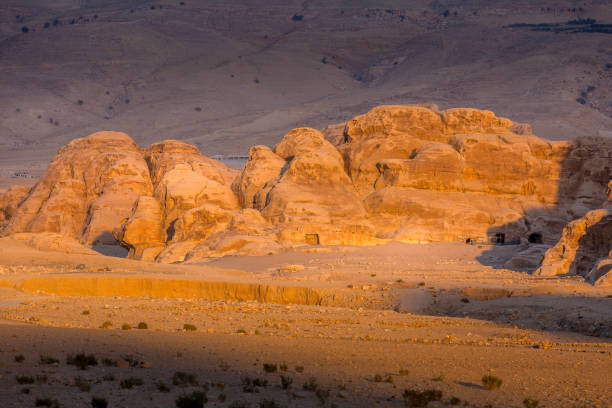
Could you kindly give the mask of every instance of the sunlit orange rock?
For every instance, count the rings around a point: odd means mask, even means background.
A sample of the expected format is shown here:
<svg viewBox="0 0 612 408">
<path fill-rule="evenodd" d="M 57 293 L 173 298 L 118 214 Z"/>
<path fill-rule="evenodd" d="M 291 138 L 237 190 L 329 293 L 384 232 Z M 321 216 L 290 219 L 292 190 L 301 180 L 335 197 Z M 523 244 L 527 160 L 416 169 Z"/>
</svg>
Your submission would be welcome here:
<svg viewBox="0 0 612 408">
<path fill-rule="evenodd" d="M 0 231 L 5 226 L 6 226 L 19 206 L 31 189 L 30 187 L 20 186 L 13 186 L 5 190 L 0 190 Z"/>
<path fill-rule="evenodd" d="M 59 151 L 40 180 L 32 189 L 27 197 L 14 212 L 9 223 L 4 230 L 4 235 L 19 232 L 51 232 L 65 234 L 87 243 L 101 242 L 106 243 L 114 242 L 111 231 L 121 220 L 129 215 L 139 195 L 152 194 L 152 187 L 148 169 L 140 149 L 126 134 L 117 132 L 98 132 L 85 138 L 75 139 Z"/>
</svg>

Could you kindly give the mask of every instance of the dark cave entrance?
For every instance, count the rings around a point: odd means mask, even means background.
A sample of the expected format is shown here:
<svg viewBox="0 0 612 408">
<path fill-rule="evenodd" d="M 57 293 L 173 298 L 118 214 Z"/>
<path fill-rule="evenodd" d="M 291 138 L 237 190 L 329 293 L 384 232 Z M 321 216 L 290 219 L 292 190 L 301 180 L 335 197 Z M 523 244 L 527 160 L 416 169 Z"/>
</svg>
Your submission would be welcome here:
<svg viewBox="0 0 612 408">
<path fill-rule="evenodd" d="M 528 242 L 531 243 L 538 244 L 542 244 L 543 242 L 543 238 L 541 233 L 531 233 L 528 237 Z"/>
</svg>

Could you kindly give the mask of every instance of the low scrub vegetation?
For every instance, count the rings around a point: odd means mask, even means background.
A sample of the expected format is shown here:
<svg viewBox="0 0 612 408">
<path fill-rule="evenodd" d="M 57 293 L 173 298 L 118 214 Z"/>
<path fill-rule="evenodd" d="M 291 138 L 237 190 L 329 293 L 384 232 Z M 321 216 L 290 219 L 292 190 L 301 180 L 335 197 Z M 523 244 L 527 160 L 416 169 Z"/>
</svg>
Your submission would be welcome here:
<svg viewBox="0 0 612 408">
<path fill-rule="evenodd" d="M 402 395 L 406 404 L 412 407 L 426 407 L 430 402 L 439 401 L 442 399 L 443 394 L 441 390 L 431 389 L 426 390 L 422 391 L 406 389 Z"/>
<path fill-rule="evenodd" d="M 502 384 L 503 381 L 499 378 L 492 375 L 484 375 L 481 380 L 484 387 L 488 390 L 495 390 L 500 388 Z"/>
</svg>

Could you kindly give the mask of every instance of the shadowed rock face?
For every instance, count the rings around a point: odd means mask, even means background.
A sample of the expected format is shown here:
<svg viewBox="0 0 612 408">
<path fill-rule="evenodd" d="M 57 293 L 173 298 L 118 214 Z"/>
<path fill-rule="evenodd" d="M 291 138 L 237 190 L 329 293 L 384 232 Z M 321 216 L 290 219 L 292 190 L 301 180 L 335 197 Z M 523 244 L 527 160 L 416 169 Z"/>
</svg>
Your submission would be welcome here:
<svg viewBox="0 0 612 408">
<path fill-rule="evenodd" d="M 491 112 L 472 109 L 439 110 L 434 106 L 381 106 L 348 122 L 343 129 L 338 125 L 326 128 L 323 133 L 309 127 L 290 130 L 275 147 L 253 146 L 244 169 L 239 173 L 200 154 L 196 147 L 173 140 L 157 143 L 141 151 L 125 133 L 102 132 L 72 142 L 60 151 L 39 183 L 24 198 L 25 190 L 6 192 L 0 199 L 5 234 L 20 232 L 46 232 L 67 234 L 85 243 L 117 241 L 129 249 L 130 258 L 174 262 L 230 254 L 263 254 L 306 243 L 332 245 L 371 245 L 391 239 L 412 242 L 488 240 L 501 233 L 506 241 L 523 240 L 537 235 L 539 246 L 513 262 L 517 265 L 531 265 L 547 247 L 557 242 L 566 223 L 582 216 L 563 231 L 564 248 L 575 248 L 571 260 L 567 249 L 551 249 L 539 273 L 577 273 L 597 280 L 610 268 L 604 259 L 610 253 L 609 209 L 601 209 L 609 198 L 609 182 L 612 178 L 612 141 L 600 138 L 585 138 L 572 142 L 551 142 L 532 135 L 530 127 L 497 117 Z"/>
<path fill-rule="evenodd" d="M 555 246 L 551 248 L 545 253 L 541 266 L 537 269 L 536 274 L 546 276 L 568 274 L 585 276 L 590 282 L 604 286 L 612 286 L 612 281 L 608 273 L 612 268 L 612 202 L 608 201 L 604 208 L 591 211 L 584 216 L 569 223 L 563 230 L 562 236 Z"/>
</svg>

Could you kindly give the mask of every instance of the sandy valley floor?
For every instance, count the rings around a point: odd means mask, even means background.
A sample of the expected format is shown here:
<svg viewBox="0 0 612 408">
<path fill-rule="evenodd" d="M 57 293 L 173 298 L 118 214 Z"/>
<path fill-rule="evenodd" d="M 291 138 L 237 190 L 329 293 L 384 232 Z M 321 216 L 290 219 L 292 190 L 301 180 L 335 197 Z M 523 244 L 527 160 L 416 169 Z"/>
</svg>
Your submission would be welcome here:
<svg viewBox="0 0 612 408">
<path fill-rule="evenodd" d="M 442 398 L 429 406 L 466 406 L 522 407 L 525 398 L 537 400 L 540 407 L 609 407 L 612 403 L 609 374 L 612 370 L 612 293 L 571 278 L 541 278 L 496 268 L 516 247 L 495 248 L 449 244 L 411 245 L 396 243 L 378 247 L 300 248 L 282 254 L 260 257 L 229 257 L 194 265 L 157 265 L 98 255 L 71 255 L 39 251 L 5 237 L 0 246 L 0 407 L 34 407 L 37 399 L 57 400 L 62 407 L 91 406 L 92 397 L 105 398 L 111 407 L 170 407 L 180 395 L 207 389 L 208 406 L 274 406 L 261 403 L 274 401 L 281 406 L 405 406 L 405 390 L 441 390 Z M 80 353 L 93 354 L 98 364 L 83 371 L 67 363 L 67 356 Z M 502 379 L 501 389 L 490 391 L 482 386 L 481 377 L 487 373 Z M 172 380 L 177 371 L 195 375 L 184 384 Z M 251 386 L 258 378 L 268 386 Z M 136 328 L 143 321 L 148 329 Z M 185 331 L 185 324 L 196 327 Z"/>
</svg>

